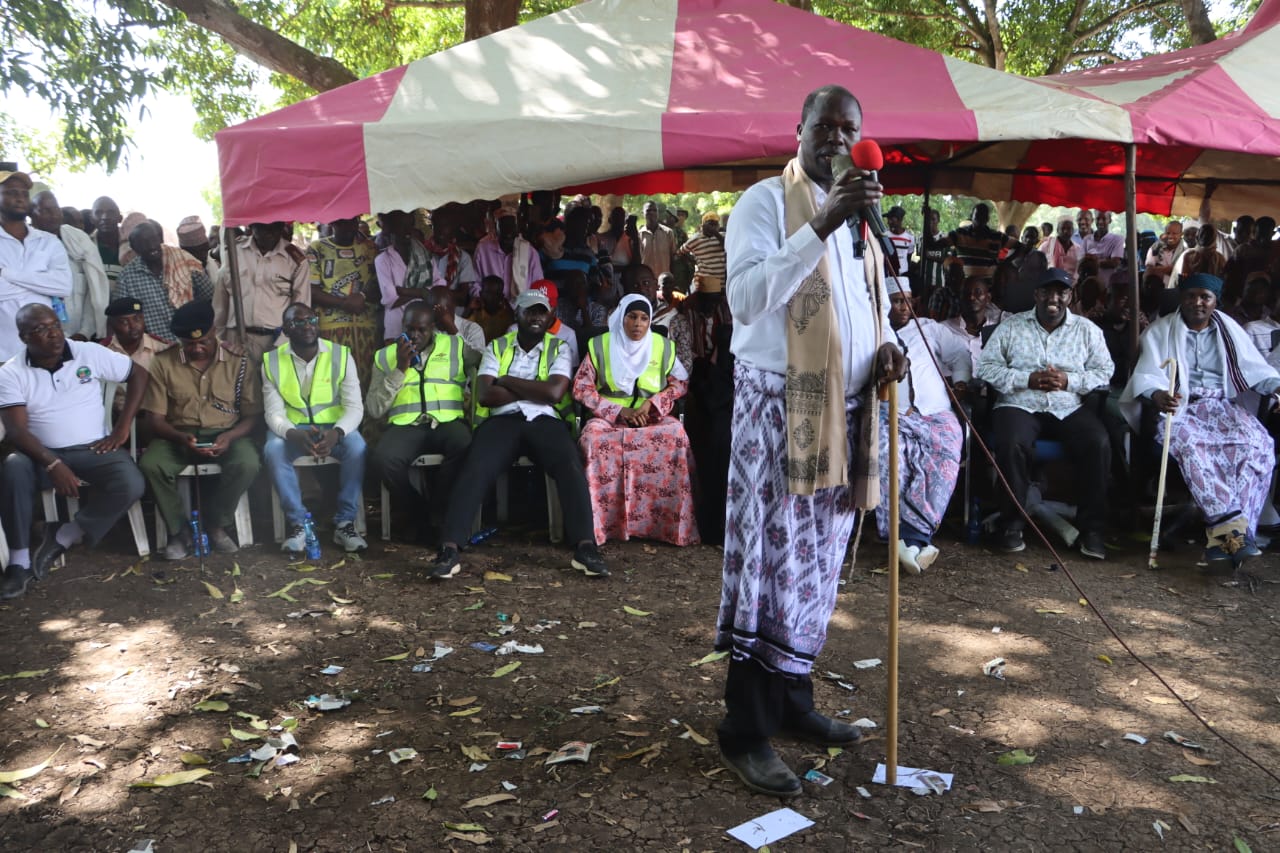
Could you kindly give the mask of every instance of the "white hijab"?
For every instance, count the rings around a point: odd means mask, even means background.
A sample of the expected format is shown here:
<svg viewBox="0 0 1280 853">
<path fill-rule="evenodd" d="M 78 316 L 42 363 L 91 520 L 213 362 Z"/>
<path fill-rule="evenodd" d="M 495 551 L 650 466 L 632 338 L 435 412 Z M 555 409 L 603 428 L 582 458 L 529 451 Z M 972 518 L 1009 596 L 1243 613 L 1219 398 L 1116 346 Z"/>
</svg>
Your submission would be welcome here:
<svg viewBox="0 0 1280 853">
<path fill-rule="evenodd" d="M 631 307 L 641 304 L 647 309 L 652 324 L 653 309 L 647 298 L 639 294 L 625 295 L 609 317 L 610 342 L 609 363 L 615 390 L 624 393 L 634 393 L 636 380 L 646 371 L 652 352 L 653 333 L 650 328 L 640 340 L 634 341 L 629 338 L 624 329 L 624 319 Z M 677 379 L 684 380 L 688 375 L 677 358 L 672 372 Z"/>
</svg>

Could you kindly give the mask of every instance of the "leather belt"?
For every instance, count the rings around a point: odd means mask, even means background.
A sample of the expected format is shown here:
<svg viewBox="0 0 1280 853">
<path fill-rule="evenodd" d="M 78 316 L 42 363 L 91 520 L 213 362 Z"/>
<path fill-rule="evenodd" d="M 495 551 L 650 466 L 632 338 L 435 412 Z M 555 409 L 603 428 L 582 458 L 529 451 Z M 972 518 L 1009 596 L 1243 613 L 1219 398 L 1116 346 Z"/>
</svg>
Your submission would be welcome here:
<svg viewBox="0 0 1280 853">
<path fill-rule="evenodd" d="M 254 326 L 246 326 L 244 331 L 254 334 L 276 336 L 280 330 L 277 329 Z"/>
</svg>

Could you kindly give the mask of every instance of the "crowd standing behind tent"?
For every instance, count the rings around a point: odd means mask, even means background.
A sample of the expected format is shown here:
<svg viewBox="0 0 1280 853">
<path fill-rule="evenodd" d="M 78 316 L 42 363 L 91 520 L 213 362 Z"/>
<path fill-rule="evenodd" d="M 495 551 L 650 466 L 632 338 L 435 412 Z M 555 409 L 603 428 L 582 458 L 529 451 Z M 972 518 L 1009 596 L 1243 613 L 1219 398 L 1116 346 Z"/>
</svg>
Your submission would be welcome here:
<svg viewBox="0 0 1280 853">
<path fill-rule="evenodd" d="M 507 464 L 526 454 L 552 477 L 576 568 L 595 578 L 609 575 L 600 544 L 639 535 L 680 545 L 723 542 L 734 385 L 734 323 L 726 293 L 725 233 L 734 229 L 732 210 L 708 211 L 686 232 L 688 213 L 648 201 L 638 212 L 547 192 L 423 211 L 396 211 L 320 224 L 317 239 L 298 246 L 290 223 L 259 223 L 226 235 L 192 217 L 174 224 L 179 246 L 163 244 L 164 227 L 101 197 L 86 218 L 22 172 L 3 172 L 0 277 L 0 411 L 8 436 L 1 514 L 11 553 L 0 596 L 17 597 L 69 548 L 95 544 L 147 484 L 162 510 L 166 558 L 183 559 L 197 546 L 186 518 L 173 505 L 175 472 L 194 462 L 218 461 L 230 490 L 205 518 L 213 549 L 235 551 L 231 520 L 238 497 L 264 466 L 286 514 L 283 547 L 304 550 L 309 523 L 294 462 L 301 457 L 337 462 L 341 471 L 333 541 L 346 551 L 364 549 L 365 469 L 391 491 L 397 531 L 417 530 L 418 543 L 439 548 L 427 575 L 448 578 L 458 570 L 476 509 Z M 1238 562 L 1264 545 L 1280 521 L 1266 497 L 1273 457 L 1269 442 L 1249 426 L 1245 451 L 1265 461 L 1238 484 L 1221 472 L 1235 456 L 1192 469 L 1197 441 L 1226 446 L 1249 422 L 1271 430 L 1264 407 L 1240 420 L 1234 409 L 1209 412 L 1198 401 L 1272 393 L 1273 332 L 1280 328 L 1280 247 L 1271 216 L 1241 217 L 1229 235 L 1213 224 L 1207 198 L 1200 221 L 1174 223 L 1142 242 L 1142 300 L 1131 305 L 1123 237 L 1112 231 L 1109 212 L 1082 210 L 1078 218 L 1002 231 L 980 203 L 966 222 L 943 234 L 936 211 L 925 211 L 926 235 L 907 232 L 901 207 L 887 211 L 891 242 L 889 334 L 909 352 L 903 420 L 949 417 L 948 385 L 992 442 L 1021 499 L 1040 485 L 1027 424 L 1062 420 L 1079 408 L 1095 423 L 1087 447 L 1067 430 L 1067 454 L 1097 474 L 1097 490 L 1080 498 L 1081 550 L 1105 558 L 1105 536 L 1129 524 L 1146 486 L 1154 419 L 1175 405 L 1146 386 L 1128 389 L 1138 414 L 1125 420 L 1129 329 L 1174 324 L 1161 345 L 1184 356 L 1192 411 L 1175 454 L 1204 513 L 1210 554 Z M 933 538 L 956 484 L 959 461 L 950 422 L 920 431 L 946 441 L 940 457 L 905 442 L 903 569 L 919 573 L 939 558 Z M 30 499 L 37 486 L 76 496 L 81 481 L 92 483 L 78 517 L 46 526 L 43 543 L 30 548 Z M 1022 548 L 1020 528 L 1005 505 L 997 545 Z M 1212 322 L 1197 331 L 1188 303 L 1208 290 Z M 1050 364 L 1032 364 L 1037 335 L 1065 350 Z M 122 382 L 105 428 L 100 382 Z M 111 461 L 121 477 L 86 473 L 90 455 Z M 418 477 L 413 460 L 437 453 L 443 467 Z M 53 376 L 57 394 L 32 391 L 44 371 Z M 1068 347 L 1049 318 L 1079 331 Z M 88 426 L 84 435 L 64 435 L 68 418 Z M 1120 448 L 1127 430 L 1138 431 L 1127 455 Z"/>
</svg>

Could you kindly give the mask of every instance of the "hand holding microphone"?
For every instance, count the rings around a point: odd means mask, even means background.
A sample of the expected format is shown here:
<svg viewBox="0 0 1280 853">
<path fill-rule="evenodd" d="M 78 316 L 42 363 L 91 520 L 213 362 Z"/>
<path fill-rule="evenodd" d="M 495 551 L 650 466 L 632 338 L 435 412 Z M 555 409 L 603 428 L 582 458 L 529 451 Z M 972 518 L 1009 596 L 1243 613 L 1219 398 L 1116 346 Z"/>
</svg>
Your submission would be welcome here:
<svg viewBox="0 0 1280 853">
<path fill-rule="evenodd" d="M 884 161 L 877 144 L 869 139 L 854 145 L 851 155 L 841 154 L 833 156 L 831 162 L 833 181 L 826 200 L 813 223 L 815 231 L 824 240 L 840 226 L 847 223 L 859 236 L 861 219 L 866 215 L 874 231 L 875 225 L 870 219 L 870 210 L 874 209 L 878 219 L 878 202 L 883 194 L 883 188 L 876 179 L 874 172 Z M 873 158 L 867 151 L 875 152 Z"/>
</svg>

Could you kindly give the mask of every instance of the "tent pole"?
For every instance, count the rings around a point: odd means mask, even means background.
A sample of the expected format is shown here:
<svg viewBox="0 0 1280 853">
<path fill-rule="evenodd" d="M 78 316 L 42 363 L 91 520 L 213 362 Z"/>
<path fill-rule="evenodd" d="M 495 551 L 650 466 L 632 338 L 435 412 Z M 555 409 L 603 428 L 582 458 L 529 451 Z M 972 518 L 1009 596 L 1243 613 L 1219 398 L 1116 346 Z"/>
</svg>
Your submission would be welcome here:
<svg viewBox="0 0 1280 853">
<path fill-rule="evenodd" d="M 926 171 L 925 175 L 922 214 L 923 219 L 922 226 L 923 237 L 921 253 L 922 260 L 921 271 L 921 281 L 919 285 L 919 290 L 928 299 L 932 297 L 932 263 L 929 258 L 929 254 L 932 247 L 932 238 L 929 225 L 932 171 Z"/>
<path fill-rule="evenodd" d="M 1127 143 L 1125 147 L 1126 242 L 1126 260 L 1129 270 L 1131 282 L 1130 311 L 1130 353 L 1129 368 L 1131 372 L 1136 363 L 1139 347 L 1140 325 L 1137 320 L 1141 296 L 1141 279 L 1138 262 L 1136 188 L 1136 143 Z"/>
</svg>

